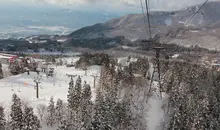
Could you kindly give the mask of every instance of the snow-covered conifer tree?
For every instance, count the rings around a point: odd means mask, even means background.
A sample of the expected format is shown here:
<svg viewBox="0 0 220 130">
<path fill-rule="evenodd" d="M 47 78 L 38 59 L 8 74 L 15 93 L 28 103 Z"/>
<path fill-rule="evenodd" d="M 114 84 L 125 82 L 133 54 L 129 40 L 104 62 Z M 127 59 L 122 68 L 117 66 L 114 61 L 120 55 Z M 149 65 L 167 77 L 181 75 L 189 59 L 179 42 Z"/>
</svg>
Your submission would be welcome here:
<svg viewBox="0 0 220 130">
<path fill-rule="evenodd" d="M 68 107 L 70 108 L 74 107 L 72 105 L 72 99 L 73 101 L 72 97 L 73 99 L 74 87 L 73 85 L 74 83 L 72 79 L 69 84 L 68 95 L 67 94 Z"/>
<path fill-rule="evenodd" d="M 68 118 L 69 124 L 68 124 L 70 129 L 82 128 L 81 127 L 81 106 L 82 98 L 81 100 L 82 90 L 81 80 L 80 75 L 77 80 L 74 88 L 72 88 L 71 84 L 70 84 L 68 96 L 68 113 L 69 111 Z"/>
<path fill-rule="evenodd" d="M 114 86 L 109 87 L 111 86 L 106 86 L 105 89 L 104 95 L 105 99 L 105 103 L 104 105 L 106 112 L 105 118 L 107 122 L 107 125 L 112 128 L 115 127 L 116 124 L 115 119 L 118 115 L 115 115 L 115 111 L 114 111 L 116 106 L 117 96 L 117 86 L 113 85 Z"/>
<path fill-rule="evenodd" d="M 77 111 L 80 105 L 81 101 L 82 86 L 81 83 L 82 82 L 80 76 L 79 76 L 77 80 L 74 88 L 72 90 L 70 85 L 70 87 L 68 97 L 68 105 L 69 109 L 76 111 Z"/>
<path fill-rule="evenodd" d="M 91 96 L 92 98 L 91 93 L 91 89 L 90 85 L 86 84 L 84 84 L 82 95 L 82 106 L 81 104 L 82 118 L 83 126 L 86 130 L 90 128 L 91 128 L 92 112 L 92 107 Z"/>
<path fill-rule="evenodd" d="M 105 119 L 106 114 L 105 101 L 104 97 L 101 91 L 101 89 L 99 89 L 97 90 L 97 94 L 96 96 L 94 108 L 95 112 L 92 123 L 92 129 L 95 130 L 103 130 L 105 128 L 106 120 L 105 121 L 106 117 Z"/>
<path fill-rule="evenodd" d="M 132 129 L 130 128 L 134 129 L 137 127 L 133 125 L 132 126 L 132 121 L 135 121 L 132 118 L 132 113 L 130 109 L 131 100 L 129 96 L 128 98 L 127 94 L 123 99 L 122 101 L 118 102 L 117 103 L 115 108 L 114 109 L 114 114 L 116 115 L 115 118 L 115 129 L 120 129 L 118 130 L 127 129 Z"/>
<path fill-rule="evenodd" d="M 59 122 L 58 129 L 56 130 L 70 130 L 69 123 L 70 122 L 68 122 L 66 117 L 62 117 L 62 118 Z"/>
<path fill-rule="evenodd" d="M 75 93 L 75 97 L 74 100 L 75 98 L 75 103 L 76 107 L 79 107 L 81 102 L 82 88 L 82 81 L 80 77 L 81 76 L 79 76 L 76 82 L 75 89 L 74 88 Z"/>
<path fill-rule="evenodd" d="M 210 93 L 208 94 L 209 102 L 209 106 L 208 104 L 210 115 L 209 119 L 211 119 L 210 122 L 210 129 L 214 130 L 220 128 L 220 99 L 219 101 L 220 97 L 220 87 L 219 89 L 220 83 L 220 78 L 217 78 L 217 75 L 219 74 L 214 74 L 217 72 L 213 73 L 213 77 L 211 78 L 215 79 L 215 81 L 212 87 L 210 88 L 209 86 Z"/>
<path fill-rule="evenodd" d="M 0 108 L 0 130 L 6 130 L 6 121 L 4 111 L 4 109 L 1 105 Z"/>
<path fill-rule="evenodd" d="M 10 126 L 12 130 L 18 130 L 16 129 L 21 130 L 22 130 L 23 126 L 23 120 L 22 105 L 20 99 L 15 93 L 12 98 L 12 103 L 10 116 L 11 118 Z"/>
<path fill-rule="evenodd" d="M 56 118 L 57 122 L 60 122 L 61 121 L 64 114 L 64 105 L 62 100 L 60 99 L 58 99 L 56 105 Z"/>
<path fill-rule="evenodd" d="M 37 116 L 34 115 L 33 108 L 29 107 L 26 106 L 24 110 L 23 119 L 23 126 L 22 130 L 39 130 L 40 128 L 40 122 Z"/>
<path fill-rule="evenodd" d="M 53 97 L 51 97 L 49 105 L 47 109 L 47 117 L 46 121 L 47 125 L 52 127 L 56 122 L 55 112 L 55 108 L 54 104 Z"/>
</svg>

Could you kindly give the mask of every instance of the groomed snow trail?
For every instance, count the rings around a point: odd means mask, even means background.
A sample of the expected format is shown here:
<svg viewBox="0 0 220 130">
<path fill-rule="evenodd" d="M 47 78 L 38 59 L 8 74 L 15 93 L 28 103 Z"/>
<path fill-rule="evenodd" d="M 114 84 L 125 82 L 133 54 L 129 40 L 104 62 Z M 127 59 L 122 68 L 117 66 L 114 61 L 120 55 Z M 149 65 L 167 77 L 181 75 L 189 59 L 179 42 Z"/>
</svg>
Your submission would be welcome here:
<svg viewBox="0 0 220 130">
<path fill-rule="evenodd" d="M 149 109 L 147 115 L 148 115 L 147 119 L 148 123 L 148 130 L 158 130 L 161 128 L 159 128 L 163 120 L 164 116 L 164 109 L 163 111 L 162 107 L 164 103 L 164 101 L 160 99 L 156 96 L 152 96 L 149 100 L 148 103 Z"/>
<path fill-rule="evenodd" d="M 161 125 L 165 119 L 164 120 L 165 116 L 164 112 L 163 107 L 167 102 L 167 95 L 163 93 L 162 94 L 162 100 L 159 95 L 160 95 L 160 91 L 159 88 L 158 83 L 157 81 L 153 81 L 152 88 L 153 89 L 155 89 L 154 93 L 153 91 L 153 96 L 150 97 L 147 104 L 148 108 L 147 117 L 146 116 L 147 122 L 147 130 L 161 130 Z M 150 64 L 150 70 L 149 70 L 152 75 L 153 72 L 153 66 L 154 65 Z"/>
<path fill-rule="evenodd" d="M 85 80 L 91 86 L 92 92 L 92 100 L 94 100 L 96 88 L 93 87 L 94 82 L 94 78 L 89 75 L 100 75 L 100 67 L 98 66 L 91 66 L 87 71 L 87 76 L 85 76 L 85 71 L 78 69 L 73 68 L 75 67 L 67 68 L 65 66 L 62 66 L 58 67 L 53 67 L 55 68 L 54 77 L 52 77 L 46 78 L 45 74 L 43 73 L 39 73 L 42 77 L 41 84 L 40 82 L 39 89 L 39 99 L 36 99 L 36 93 L 35 84 L 33 81 L 36 76 L 37 78 L 37 73 L 33 72 L 31 72 L 29 76 L 27 73 L 22 74 L 5 78 L 1 80 L 0 81 L 0 104 L 4 106 L 6 109 L 10 108 L 11 100 L 12 96 L 14 93 L 18 95 L 21 99 L 22 101 L 26 102 L 32 106 L 34 107 L 40 104 L 43 104 L 48 105 L 51 96 L 53 96 L 55 102 L 58 98 L 66 102 L 67 100 L 68 89 L 69 85 L 70 79 L 66 74 L 72 74 L 76 75 L 81 76 L 82 81 L 82 85 L 83 84 Z M 75 76 L 74 81 L 76 81 L 77 77 L 76 78 Z"/>
</svg>

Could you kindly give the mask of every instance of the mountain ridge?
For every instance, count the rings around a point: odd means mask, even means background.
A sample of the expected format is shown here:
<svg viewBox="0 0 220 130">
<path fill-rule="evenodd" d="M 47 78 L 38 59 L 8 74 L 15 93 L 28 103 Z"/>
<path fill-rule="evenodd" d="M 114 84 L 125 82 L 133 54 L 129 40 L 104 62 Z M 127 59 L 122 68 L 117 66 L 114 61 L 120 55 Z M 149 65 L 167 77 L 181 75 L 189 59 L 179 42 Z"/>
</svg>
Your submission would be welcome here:
<svg viewBox="0 0 220 130">
<path fill-rule="evenodd" d="M 201 29 L 206 28 L 210 29 L 208 28 L 220 27 L 220 1 L 217 1 L 213 2 L 208 2 L 192 20 L 191 20 L 187 26 L 182 25 L 189 20 L 193 13 L 195 13 L 201 5 L 197 5 L 189 7 L 185 9 L 176 11 L 155 11 L 150 13 L 151 24 L 152 28 L 153 35 L 159 34 L 166 35 L 166 33 L 170 31 L 169 30 L 181 28 L 187 29 L 189 28 L 193 29 L 197 28 Z M 100 36 L 103 37 L 103 36 L 108 37 L 123 36 L 128 39 L 144 39 L 149 38 L 148 31 L 148 29 L 146 32 L 143 14 L 129 14 L 119 18 L 115 18 L 108 21 L 104 23 L 99 23 L 92 26 L 82 28 L 70 34 L 69 36 L 74 38 L 78 37 L 85 38 L 96 38 Z"/>
</svg>

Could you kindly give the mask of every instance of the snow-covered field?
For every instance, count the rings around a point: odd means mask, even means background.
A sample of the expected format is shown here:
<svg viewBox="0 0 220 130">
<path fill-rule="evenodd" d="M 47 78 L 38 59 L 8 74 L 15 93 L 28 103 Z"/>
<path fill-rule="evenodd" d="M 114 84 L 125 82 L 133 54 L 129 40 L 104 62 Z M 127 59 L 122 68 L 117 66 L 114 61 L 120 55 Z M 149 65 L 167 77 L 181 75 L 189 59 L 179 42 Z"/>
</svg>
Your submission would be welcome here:
<svg viewBox="0 0 220 130">
<path fill-rule="evenodd" d="M 85 71 L 79 69 L 75 69 L 74 67 L 67 68 L 66 66 L 51 66 L 55 69 L 53 78 L 52 76 L 47 78 L 45 73 L 41 72 L 39 76 L 36 72 L 31 72 L 30 75 L 26 73 L 14 76 L 8 76 L 0 81 L 0 105 L 3 105 L 6 110 L 7 114 L 10 110 L 10 106 L 13 93 L 17 94 L 21 99 L 23 103 L 27 103 L 34 108 L 36 113 L 36 106 L 41 105 L 39 104 L 48 105 L 49 103 L 50 97 L 54 97 L 55 103 L 59 98 L 65 102 L 67 101 L 67 97 L 70 79 L 67 75 L 77 75 L 81 77 L 82 81 L 82 85 L 86 81 L 91 86 L 92 92 L 92 99 L 94 102 L 96 90 L 94 87 L 94 78 L 91 76 L 94 75 L 100 77 L 100 66 L 90 66 L 87 71 L 87 75 L 85 75 Z M 160 125 L 164 120 L 164 111 L 162 108 L 166 103 L 166 96 L 162 99 L 158 98 L 157 94 L 153 94 L 149 99 L 145 107 L 147 107 L 146 120 L 148 130 L 157 130 Z M 39 99 L 36 98 L 36 92 L 34 78 L 41 76 L 39 87 Z M 62 58 L 68 64 L 76 62 L 79 58 L 75 57 L 76 58 Z M 119 58 L 119 63 L 120 61 L 126 65 L 128 64 L 126 58 Z M 3 72 L 7 73 L 7 65 L 3 65 Z M 43 130 L 48 130 L 50 129 L 43 125 Z M 98 86 L 99 77 L 96 81 L 96 87 Z M 75 83 L 77 76 L 73 79 Z M 157 85 L 153 85 L 155 89 L 157 88 Z M 129 61 L 136 61 L 134 58 Z M 150 73 L 153 71 L 151 66 Z"/>
<path fill-rule="evenodd" d="M 29 76 L 27 73 L 22 74 L 14 76 L 7 77 L 1 80 L 0 81 L 0 104 L 1 104 L 6 108 L 8 108 L 11 102 L 12 95 L 15 93 L 21 98 L 23 102 L 28 103 L 32 106 L 36 106 L 40 104 L 45 104 L 47 105 L 49 101 L 51 96 L 53 96 L 55 100 L 55 102 L 58 98 L 65 101 L 67 100 L 68 89 L 70 80 L 70 77 L 67 76 L 67 74 L 71 74 L 81 76 L 83 84 L 85 80 L 86 82 L 91 85 L 93 97 L 92 98 L 93 100 L 95 96 L 94 79 L 91 75 L 95 75 L 99 76 L 100 74 L 100 67 L 98 66 L 90 66 L 88 70 L 87 71 L 87 76 L 85 75 L 85 71 L 77 69 L 73 68 L 75 67 L 68 68 L 65 66 L 57 66 L 59 67 L 54 66 L 55 70 L 54 72 L 54 76 L 52 77 L 47 78 L 45 73 L 40 72 L 41 80 L 39 86 L 39 99 L 36 98 L 36 92 L 34 79 L 38 76 L 36 72 L 31 72 Z M 74 59 L 70 59 L 70 61 L 72 61 L 76 62 L 78 60 Z M 77 77 L 74 77 L 74 82 L 76 81 Z M 98 80 L 96 82 L 98 85 Z"/>
</svg>

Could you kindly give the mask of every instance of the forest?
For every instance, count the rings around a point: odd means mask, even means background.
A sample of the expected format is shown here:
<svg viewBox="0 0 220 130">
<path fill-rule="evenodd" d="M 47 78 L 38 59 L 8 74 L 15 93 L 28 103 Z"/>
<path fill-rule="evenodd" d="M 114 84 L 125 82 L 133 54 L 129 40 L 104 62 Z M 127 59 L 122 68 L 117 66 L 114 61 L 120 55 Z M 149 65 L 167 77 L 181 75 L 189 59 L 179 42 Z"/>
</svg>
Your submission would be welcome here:
<svg viewBox="0 0 220 130">
<path fill-rule="evenodd" d="M 96 94 L 95 101 L 91 101 L 91 86 L 84 82 L 79 75 L 76 81 L 70 80 L 67 98 L 67 102 L 59 99 L 56 102 L 52 96 L 48 105 L 38 105 L 36 108 L 24 103 L 16 94 L 13 95 L 10 113 L 4 113 L 4 106 L 0 106 L 0 130 L 39 130 L 44 126 L 50 127 L 55 130 L 129 130 L 147 130 L 149 123 L 146 119 L 148 111 L 148 101 L 152 96 L 156 96 L 167 101 L 163 103 L 162 109 L 164 113 L 164 118 L 158 126 L 157 130 L 217 130 L 220 126 L 220 116 L 219 112 L 220 102 L 220 91 L 219 87 L 220 83 L 220 73 L 214 68 L 209 68 L 203 65 L 183 61 L 163 59 L 160 60 L 161 79 L 158 81 L 154 81 L 153 85 L 149 84 L 152 80 L 150 75 L 151 71 L 151 66 L 155 67 L 156 65 L 155 59 L 140 58 L 127 66 L 128 67 L 123 67 L 115 63 L 115 61 L 106 56 L 106 59 L 102 61 L 101 76 Z"/>
</svg>

